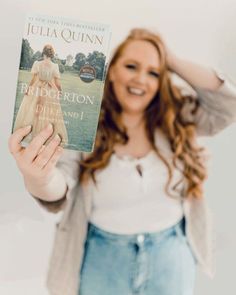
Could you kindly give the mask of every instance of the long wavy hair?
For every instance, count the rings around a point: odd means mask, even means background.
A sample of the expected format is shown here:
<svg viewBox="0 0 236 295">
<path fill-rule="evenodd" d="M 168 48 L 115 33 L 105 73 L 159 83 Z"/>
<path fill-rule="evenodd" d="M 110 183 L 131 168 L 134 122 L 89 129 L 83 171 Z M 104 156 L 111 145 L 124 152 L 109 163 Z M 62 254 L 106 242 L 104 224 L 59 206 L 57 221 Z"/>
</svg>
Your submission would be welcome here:
<svg viewBox="0 0 236 295">
<path fill-rule="evenodd" d="M 167 66 L 166 57 L 166 52 L 161 38 L 156 34 L 144 29 L 133 29 L 125 40 L 117 47 L 111 60 L 108 69 L 98 126 L 96 139 L 93 152 L 85 159 L 80 162 L 80 181 L 85 182 L 91 177 L 96 185 L 95 170 L 102 169 L 108 165 L 111 156 L 114 151 L 113 147 L 117 143 L 125 145 L 129 139 L 126 129 L 121 120 L 122 109 L 117 100 L 110 78 L 110 70 L 117 61 L 125 49 L 127 44 L 135 40 L 143 40 L 149 42 L 154 45 L 159 55 L 160 61 L 160 66 L 159 89 L 155 96 L 146 108 L 144 115 L 146 133 L 153 149 L 167 167 L 169 176 L 164 189 L 169 196 L 175 196 L 171 193 L 170 186 L 173 175 L 173 169 L 175 168 L 181 171 L 181 179 L 171 187 L 171 189 L 178 192 L 181 197 L 192 197 L 199 198 L 203 196 L 203 183 L 206 178 L 206 168 L 204 164 L 206 158 L 204 154 L 205 149 L 197 145 L 196 140 L 196 127 L 194 122 L 188 121 L 184 118 L 183 113 L 184 106 L 189 102 L 194 105 L 192 115 L 196 112 L 199 106 L 196 98 L 182 95 L 180 89 L 172 84 Z M 167 159 L 162 155 L 155 142 L 155 133 L 157 127 L 162 130 L 166 137 L 173 155 L 172 159 Z M 179 191 L 178 187 L 183 181 L 184 184 Z M 178 166 L 179 161 L 183 164 Z"/>
</svg>

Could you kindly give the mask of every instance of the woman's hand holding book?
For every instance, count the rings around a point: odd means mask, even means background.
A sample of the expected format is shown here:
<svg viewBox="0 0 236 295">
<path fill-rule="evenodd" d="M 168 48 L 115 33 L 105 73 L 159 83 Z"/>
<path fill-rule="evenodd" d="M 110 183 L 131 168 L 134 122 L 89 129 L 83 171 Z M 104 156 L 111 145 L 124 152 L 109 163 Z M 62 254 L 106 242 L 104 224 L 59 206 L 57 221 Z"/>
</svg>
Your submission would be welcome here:
<svg viewBox="0 0 236 295">
<path fill-rule="evenodd" d="M 25 148 L 21 146 L 20 142 L 31 130 L 31 125 L 17 130 L 11 135 L 8 142 L 10 151 L 16 161 L 18 167 L 24 178 L 25 185 L 29 192 L 43 200 L 50 201 L 54 201 L 63 197 L 67 189 L 67 185 L 63 176 L 55 166 L 63 152 L 63 148 L 59 146 L 61 139 L 57 134 L 47 145 L 43 145 L 53 132 L 53 127 L 50 123 L 46 128 L 41 131 L 38 135 L 34 137 L 30 144 Z"/>
</svg>

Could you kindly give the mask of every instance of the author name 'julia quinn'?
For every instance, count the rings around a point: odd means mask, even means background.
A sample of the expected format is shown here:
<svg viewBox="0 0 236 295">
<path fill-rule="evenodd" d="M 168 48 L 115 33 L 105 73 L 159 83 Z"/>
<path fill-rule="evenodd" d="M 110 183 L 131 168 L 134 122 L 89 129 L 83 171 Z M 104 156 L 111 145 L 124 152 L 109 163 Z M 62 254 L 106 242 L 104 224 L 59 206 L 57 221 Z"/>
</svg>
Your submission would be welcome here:
<svg viewBox="0 0 236 295">
<path fill-rule="evenodd" d="M 38 25 L 33 24 L 29 22 L 27 26 L 27 36 L 32 35 L 37 35 L 45 37 L 56 38 L 61 38 L 66 42 L 68 43 L 75 42 L 87 43 L 92 44 L 103 45 L 103 35 L 84 33 L 85 32 L 74 31 L 69 28 L 56 29 L 56 28 L 46 26 Z"/>
</svg>

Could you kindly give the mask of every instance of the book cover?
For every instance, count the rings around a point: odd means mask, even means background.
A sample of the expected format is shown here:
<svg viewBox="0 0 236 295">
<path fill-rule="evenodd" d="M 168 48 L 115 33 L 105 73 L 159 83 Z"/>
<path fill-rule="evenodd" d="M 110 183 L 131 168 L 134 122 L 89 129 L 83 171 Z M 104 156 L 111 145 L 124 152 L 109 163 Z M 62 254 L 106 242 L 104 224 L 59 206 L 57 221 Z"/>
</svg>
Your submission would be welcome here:
<svg viewBox="0 0 236 295">
<path fill-rule="evenodd" d="M 46 16 L 35 14 L 27 15 L 24 30 L 18 78 L 12 128 L 12 133 L 19 128 L 31 125 L 33 130 L 22 141 L 22 146 L 27 146 L 36 135 L 49 123 L 53 123 L 54 133 L 45 144 L 56 134 L 60 134 L 62 148 L 87 152 L 92 152 L 95 139 L 103 92 L 111 32 L 110 25 L 93 23 L 53 16 Z"/>
</svg>

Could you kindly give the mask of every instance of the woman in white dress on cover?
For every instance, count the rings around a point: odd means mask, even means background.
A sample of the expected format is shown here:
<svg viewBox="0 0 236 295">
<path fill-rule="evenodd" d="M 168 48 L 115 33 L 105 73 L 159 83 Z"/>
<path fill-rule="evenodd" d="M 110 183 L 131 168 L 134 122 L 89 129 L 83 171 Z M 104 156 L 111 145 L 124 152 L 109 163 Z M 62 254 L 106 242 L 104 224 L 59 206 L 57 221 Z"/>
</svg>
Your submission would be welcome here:
<svg viewBox="0 0 236 295">
<path fill-rule="evenodd" d="M 60 95 L 61 91 L 60 74 L 58 65 L 52 61 L 55 53 L 53 47 L 48 44 L 44 46 L 42 53 L 43 60 L 39 61 L 35 61 L 31 69 L 32 77 L 31 81 L 30 81 L 17 114 L 14 126 L 14 131 L 28 125 L 32 125 L 32 132 L 24 138 L 24 141 L 29 143 L 41 130 L 50 123 L 52 123 L 54 127 L 54 135 L 58 134 L 62 141 L 62 145 L 68 144 L 68 136 L 63 117 L 63 115 L 60 103 Z"/>
</svg>

